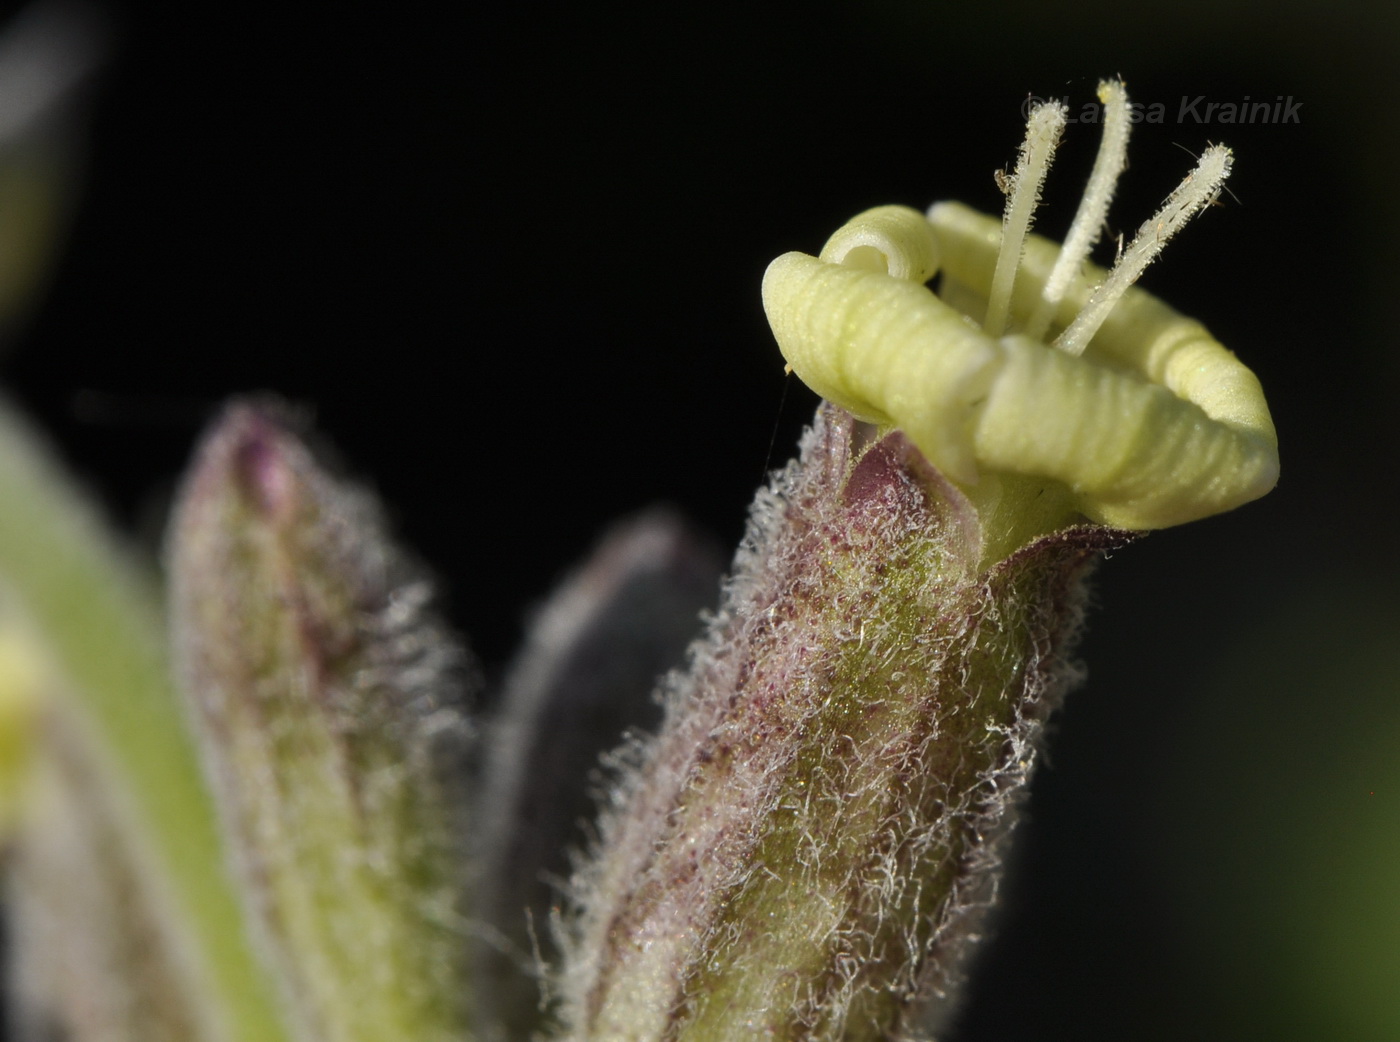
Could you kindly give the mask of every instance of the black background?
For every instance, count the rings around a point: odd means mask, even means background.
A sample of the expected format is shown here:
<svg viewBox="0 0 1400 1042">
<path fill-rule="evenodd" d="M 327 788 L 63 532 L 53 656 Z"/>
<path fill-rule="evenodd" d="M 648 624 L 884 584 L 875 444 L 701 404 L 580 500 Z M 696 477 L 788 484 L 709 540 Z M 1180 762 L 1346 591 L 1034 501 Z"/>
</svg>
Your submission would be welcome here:
<svg viewBox="0 0 1400 1042">
<path fill-rule="evenodd" d="M 1097 612 L 1083 651 L 1092 677 L 1063 714 L 1032 801 L 999 932 L 972 990 L 957 1040 L 1289 1037 L 1251 968 L 1248 926 L 1230 921 L 1231 887 L 1251 884 L 1190 827 L 1226 813 L 1213 801 L 1260 746 L 1245 733 L 1214 762 L 1192 737 L 1225 665 L 1245 642 L 1287 653 L 1269 619 L 1285 605 L 1326 619 L 1361 599 L 1392 609 L 1395 356 L 1395 25 L 1384 16 L 1299 3 L 1262 15 L 1241 4 L 965 6 L 884 1 L 860 4 L 521 7 L 415 6 L 111 5 L 116 50 L 93 95 L 83 193 L 51 285 L 4 360 L 4 380 L 117 519 L 155 550 L 163 506 L 202 423 L 228 395 L 270 390 L 307 405 L 354 469 L 389 501 L 402 535 L 441 575 L 450 617 L 498 673 L 530 608 L 611 519 L 659 499 L 673 502 L 732 545 L 761 476 L 788 456 L 815 399 L 784 376 L 757 299 L 764 264 L 786 249 L 814 250 L 846 217 L 873 204 L 954 198 L 995 211 L 992 171 L 1013 161 L 1029 93 L 1090 102 L 1098 77 L 1122 73 L 1135 100 L 1166 105 L 1166 124 L 1138 126 L 1113 219 L 1127 233 L 1149 214 L 1209 140 L 1236 148 L 1232 196 L 1186 231 L 1145 279 L 1145 286 L 1206 323 L 1262 377 L 1282 437 L 1283 482 L 1272 496 L 1235 514 L 1151 536 L 1101 568 Z M 1072 127 L 1049 185 L 1040 230 L 1062 235 L 1097 143 L 1097 127 Z M 1297 125 L 1178 124 L 1181 99 L 1301 101 Z M 1241 961 L 1213 958 L 1215 931 L 1246 937 Z M 1181 771 L 1212 783 L 1180 788 Z M 1378 826 L 1395 823 L 1394 793 Z"/>
</svg>

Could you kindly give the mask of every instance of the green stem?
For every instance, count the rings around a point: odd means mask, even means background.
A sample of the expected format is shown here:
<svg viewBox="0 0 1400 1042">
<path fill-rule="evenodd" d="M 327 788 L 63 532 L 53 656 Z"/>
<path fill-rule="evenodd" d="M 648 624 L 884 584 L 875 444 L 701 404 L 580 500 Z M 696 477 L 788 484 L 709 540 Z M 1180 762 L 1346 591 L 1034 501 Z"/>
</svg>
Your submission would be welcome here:
<svg viewBox="0 0 1400 1042">
<path fill-rule="evenodd" d="M 234 1042 L 282 1042 L 288 1038 L 273 992 L 248 943 L 240 903 L 228 873 L 216 813 L 171 679 L 162 614 L 155 585 L 109 537 L 95 513 L 5 401 L 0 401 L 0 573 L 34 624 L 93 728 L 104 742 L 165 879 L 189 949 L 196 953 L 226 1028 L 226 1036 Z"/>
</svg>

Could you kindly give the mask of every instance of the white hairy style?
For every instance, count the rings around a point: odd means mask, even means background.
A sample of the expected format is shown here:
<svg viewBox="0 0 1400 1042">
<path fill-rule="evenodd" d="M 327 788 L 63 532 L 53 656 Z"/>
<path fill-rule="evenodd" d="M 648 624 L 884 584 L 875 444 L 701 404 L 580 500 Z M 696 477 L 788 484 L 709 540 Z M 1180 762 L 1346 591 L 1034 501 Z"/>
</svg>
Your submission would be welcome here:
<svg viewBox="0 0 1400 1042">
<path fill-rule="evenodd" d="M 1035 235 L 1018 236 L 1010 212 L 1037 170 L 1019 171 L 1006 221 L 998 221 L 955 203 L 938 203 L 925 216 L 904 207 L 884 207 L 859 216 L 837 232 L 819 258 L 792 252 L 772 262 L 764 279 L 764 306 L 786 362 L 815 392 L 869 422 L 902 429 L 933 464 L 970 492 L 988 472 L 1048 479 L 1066 489 L 1073 507 L 1094 521 L 1132 530 L 1161 529 L 1232 509 L 1267 493 L 1278 480 L 1277 438 L 1257 378 L 1200 324 L 1131 285 L 1171 235 L 1216 195 L 1231 166 L 1230 150 L 1214 145 L 1153 218 L 1144 224 L 1111 273 L 1084 262 L 1108 202 L 1126 138 L 1122 85 L 1107 90 L 1111 125 L 1086 199 L 1065 248 Z M 1036 129 L 1043 106 L 1034 113 L 1024 155 L 1035 154 L 1045 128 Z M 994 329 L 1002 283 L 1008 283 L 1005 335 Z M 1062 333 L 1052 345 L 1026 331 L 1039 324 Z M 934 263 L 942 280 L 937 295 L 924 284 Z M 970 319 L 985 308 L 987 327 Z"/>
<path fill-rule="evenodd" d="M 1057 101 L 1034 107 L 1028 120 L 1027 131 L 1014 172 L 1008 183 L 1007 200 L 1003 223 L 1003 239 L 989 295 L 984 327 L 991 336 L 999 336 L 1005 331 L 1013 286 L 1020 260 L 1021 248 L 1030 229 L 1035 210 L 1039 203 L 1043 184 L 1067 121 L 1067 108 Z"/>
<path fill-rule="evenodd" d="M 1090 340 L 1121 298 L 1123 292 L 1138 279 L 1149 263 L 1158 256 L 1168 240 L 1194 215 L 1217 196 L 1231 168 L 1232 156 L 1229 149 L 1216 145 L 1204 152 L 1195 168 L 1172 193 L 1157 214 L 1142 225 L 1106 280 L 1101 284 L 1073 322 L 1056 341 L 1054 347 L 1071 354 L 1081 354 Z"/>
<path fill-rule="evenodd" d="M 1027 335 L 1036 340 L 1044 338 L 1054 311 L 1063 299 L 1071 283 L 1078 275 L 1103 229 L 1119 177 L 1126 164 L 1127 148 L 1131 127 L 1131 107 L 1122 81 L 1101 81 L 1097 94 L 1104 107 L 1104 128 L 1099 150 L 1082 199 L 1055 265 L 1046 281 L 1039 304 L 1026 330 Z"/>
</svg>

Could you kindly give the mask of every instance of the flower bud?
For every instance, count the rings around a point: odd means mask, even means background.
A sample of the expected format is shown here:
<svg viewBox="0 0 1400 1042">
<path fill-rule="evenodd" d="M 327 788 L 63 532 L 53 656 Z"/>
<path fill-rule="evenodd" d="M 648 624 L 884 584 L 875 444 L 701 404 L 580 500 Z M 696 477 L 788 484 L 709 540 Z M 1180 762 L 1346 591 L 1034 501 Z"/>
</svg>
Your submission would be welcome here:
<svg viewBox="0 0 1400 1042">
<path fill-rule="evenodd" d="M 496 930 L 477 971 L 482 1010 L 492 1009 L 505 1039 L 526 1039 L 539 1018 L 540 999 L 531 956 L 536 949 L 550 957 L 548 923 L 570 869 L 569 854 L 585 845 L 584 823 L 594 809 L 589 786 L 579 781 L 596 776 L 601 758 L 631 729 L 655 728 L 662 709 L 653 697 L 658 677 L 680 662 L 687 646 L 700 629 L 700 611 L 714 603 L 723 562 L 716 548 L 669 511 L 651 510 L 612 528 L 583 566 L 540 609 L 506 681 L 497 725 L 493 729 L 482 802 L 483 872 L 479 895 L 485 918 Z"/>
<path fill-rule="evenodd" d="M 387 539 L 377 508 L 366 493 L 329 476 L 272 408 L 245 404 L 231 407 L 207 437 L 181 495 L 170 546 L 174 654 L 257 925 L 306 1038 L 337 1042 L 462 1039 L 467 1033 L 463 915 L 466 760 L 471 734 L 464 704 L 464 656 L 427 609 L 428 589 Z"/>
</svg>

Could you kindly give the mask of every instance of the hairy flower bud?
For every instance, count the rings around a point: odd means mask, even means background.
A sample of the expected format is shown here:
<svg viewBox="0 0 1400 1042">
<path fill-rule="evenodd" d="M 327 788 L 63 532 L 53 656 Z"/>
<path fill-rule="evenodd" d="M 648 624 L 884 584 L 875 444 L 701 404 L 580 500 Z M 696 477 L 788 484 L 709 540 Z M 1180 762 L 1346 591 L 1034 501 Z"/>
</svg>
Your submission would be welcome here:
<svg viewBox="0 0 1400 1042">
<path fill-rule="evenodd" d="M 463 940 L 465 761 L 470 732 L 463 702 L 463 656 L 426 609 L 427 589 L 387 540 L 376 507 L 365 493 L 330 477 L 270 409 L 238 404 L 227 412 L 203 445 L 179 503 L 170 552 L 175 653 L 255 919 L 307 1038 L 337 1042 L 401 1039 L 446 1042 L 467 1035 L 466 945 Z"/>
<path fill-rule="evenodd" d="M 596 773 L 600 760 L 630 729 L 655 727 L 662 709 L 653 697 L 658 677 L 681 661 L 686 647 L 700 630 L 700 610 L 713 605 L 724 561 L 715 546 L 669 511 L 654 509 L 611 528 L 587 561 L 541 608 L 505 684 L 497 725 L 492 730 L 482 800 L 482 876 L 478 897 L 486 920 L 494 929 L 477 971 L 482 1011 L 496 1021 L 487 1038 L 526 1039 L 539 1019 L 540 998 L 530 957 L 537 949 L 550 956 L 548 922 L 570 868 L 568 855 L 585 843 L 584 823 L 592 811 L 591 786 L 580 782 Z"/>
<path fill-rule="evenodd" d="M 563 988 L 566 1038 L 579 1040 L 884 1039 L 916 1030 L 948 991 L 994 883 L 999 841 L 1032 764 L 1040 725 L 1074 675 L 1065 657 L 1081 616 L 1080 578 L 1100 550 L 1126 542 L 1128 533 L 1079 525 L 1035 540 L 1003 560 L 983 564 L 985 534 L 975 507 L 897 431 L 869 444 L 872 431 L 835 407 L 825 405 L 795 462 L 759 498 L 720 613 L 693 654 L 691 671 L 667 691 L 667 722 L 660 735 L 637 751 L 639 766 L 620 778 L 595 861 L 577 878 L 579 908 Z"/>
</svg>

